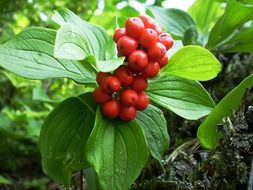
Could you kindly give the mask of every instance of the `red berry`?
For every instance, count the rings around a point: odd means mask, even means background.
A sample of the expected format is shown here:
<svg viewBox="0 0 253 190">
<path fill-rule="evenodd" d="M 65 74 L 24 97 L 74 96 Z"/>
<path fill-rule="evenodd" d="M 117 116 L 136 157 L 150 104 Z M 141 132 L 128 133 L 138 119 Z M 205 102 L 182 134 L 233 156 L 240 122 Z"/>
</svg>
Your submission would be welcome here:
<svg viewBox="0 0 253 190">
<path fill-rule="evenodd" d="M 166 54 L 163 58 L 158 61 L 158 63 L 160 67 L 161 68 L 167 65 L 168 63 L 168 57 Z"/>
<path fill-rule="evenodd" d="M 111 100 L 105 103 L 102 107 L 102 112 L 106 117 L 111 118 L 115 118 L 119 115 L 120 109 L 120 105 L 118 101 L 114 99 L 112 100 Z"/>
<path fill-rule="evenodd" d="M 158 60 L 164 57 L 166 53 L 166 48 L 162 43 L 158 42 L 156 44 L 155 42 L 155 46 L 154 44 L 149 50 L 148 48 L 148 57 L 152 60 Z"/>
<path fill-rule="evenodd" d="M 146 53 L 142 50 L 138 50 L 134 51 L 129 57 L 128 60 L 129 63 L 128 64 L 131 70 L 135 71 L 136 72 L 143 71 L 141 70 L 145 69 L 148 64 L 148 57 Z"/>
<path fill-rule="evenodd" d="M 147 88 L 148 84 L 148 83 L 146 78 L 142 76 L 135 76 L 132 84 L 132 89 L 137 92 L 139 92 L 143 91 Z"/>
<path fill-rule="evenodd" d="M 96 78 L 97 83 L 100 85 L 102 81 L 103 81 L 105 77 L 109 76 L 109 73 L 103 72 L 98 72 Z"/>
<path fill-rule="evenodd" d="M 148 95 L 144 92 L 140 92 L 138 95 L 138 100 L 135 106 L 136 109 L 141 111 L 146 109 L 148 105 L 150 102 Z"/>
<path fill-rule="evenodd" d="M 162 32 L 162 30 L 160 26 L 155 21 L 152 17 L 146 15 L 142 15 L 138 17 L 143 21 L 145 28 L 150 28 L 155 30 L 158 34 Z"/>
<path fill-rule="evenodd" d="M 124 65 L 125 66 L 121 66 L 116 70 L 115 75 L 119 80 L 120 81 L 122 86 L 128 86 L 132 84 L 133 80 L 134 77 L 132 72 L 128 67 Z"/>
<path fill-rule="evenodd" d="M 147 15 L 142 15 L 138 17 L 143 21 L 145 28 L 148 28 L 155 29 L 155 24 L 156 24 L 155 20 L 151 17 Z"/>
<path fill-rule="evenodd" d="M 134 39 L 128 36 L 124 36 L 120 38 L 117 43 L 117 49 L 120 55 L 127 56 L 128 56 L 138 48 L 138 42 Z"/>
<path fill-rule="evenodd" d="M 159 66 L 158 62 L 151 61 L 142 73 L 143 75 L 144 76 L 148 78 L 154 78 L 158 74 L 160 70 L 160 66 Z"/>
<path fill-rule="evenodd" d="M 136 39 L 139 39 L 145 27 L 144 28 L 144 24 L 143 22 L 140 18 L 136 17 L 131 17 L 133 18 L 128 18 L 125 24 L 126 30 L 126 34 Z"/>
<path fill-rule="evenodd" d="M 97 87 L 93 93 L 93 98 L 95 102 L 99 104 L 104 103 L 110 100 L 111 98 L 111 96 L 103 91 L 100 86 L 99 88 L 98 86 L 98 89 Z"/>
<path fill-rule="evenodd" d="M 125 28 L 118 28 L 115 32 L 113 36 L 113 37 L 114 42 L 118 43 L 116 42 L 122 37 L 126 35 L 126 33 Z"/>
<path fill-rule="evenodd" d="M 122 105 L 127 106 L 135 106 L 136 102 L 137 104 L 138 97 L 137 93 L 134 90 L 128 89 L 124 91 L 123 91 L 120 96 L 120 100 Z"/>
<path fill-rule="evenodd" d="M 121 106 L 119 116 L 121 120 L 128 121 L 134 119 L 136 116 L 136 111 L 135 107 L 131 106 L 129 107 Z"/>
<path fill-rule="evenodd" d="M 140 38 L 141 45 L 144 47 L 148 48 L 154 45 L 157 41 L 157 32 L 155 30 L 148 28 L 144 30 Z"/>
<path fill-rule="evenodd" d="M 119 90 L 120 90 L 121 86 L 121 84 L 117 77 L 113 76 L 109 76 L 105 78 L 101 83 L 101 87 L 103 91 L 110 94 Z"/>
<path fill-rule="evenodd" d="M 158 23 L 155 23 L 154 29 L 158 34 L 162 33 L 162 29 Z"/>
<path fill-rule="evenodd" d="M 163 44 L 166 48 L 166 50 L 168 50 L 173 46 L 174 42 L 170 35 L 171 34 L 165 33 L 161 33 L 158 37 L 158 41 Z"/>
</svg>

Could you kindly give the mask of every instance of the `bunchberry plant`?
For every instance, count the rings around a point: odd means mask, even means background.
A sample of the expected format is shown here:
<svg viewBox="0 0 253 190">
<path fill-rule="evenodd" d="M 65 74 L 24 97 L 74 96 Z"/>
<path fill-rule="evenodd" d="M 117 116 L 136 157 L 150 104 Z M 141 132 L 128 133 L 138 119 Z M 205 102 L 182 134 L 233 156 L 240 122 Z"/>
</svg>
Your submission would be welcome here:
<svg viewBox="0 0 253 190">
<path fill-rule="evenodd" d="M 137 114 L 137 110 L 141 111 L 145 110 L 150 102 L 148 95 L 144 92 L 148 85 L 148 78 L 153 78 L 157 76 L 161 68 L 165 66 L 168 62 L 168 57 L 166 53 L 173 45 L 173 40 L 168 33 L 162 33 L 161 27 L 150 17 L 146 15 L 139 16 L 141 17 L 130 18 L 126 20 L 125 28 L 118 28 L 115 32 L 113 36 L 114 41 L 117 43 L 117 51 L 119 56 L 125 56 L 125 65 L 122 65 L 114 71 L 114 74 L 102 72 L 97 73 L 97 82 L 100 86 L 96 88 L 93 94 L 94 101 L 99 104 L 102 104 L 102 113 L 109 118 L 116 118 L 118 117 L 122 120 L 126 121 L 133 120 Z"/>
<path fill-rule="evenodd" d="M 70 187 L 72 174 L 91 167 L 96 173 L 100 189 L 111 190 L 117 189 L 127 190 L 139 175 L 143 168 L 147 163 L 149 156 L 154 157 L 158 162 L 162 163 L 162 155 L 169 145 L 169 138 L 166 121 L 161 110 L 156 105 L 172 111 L 184 118 L 193 120 L 208 115 L 213 109 L 215 105 L 211 97 L 198 81 L 205 81 L 214 78 L 220 70 L 220 63 L 208 50 L 202 47 L 192 45 L 181 48 L 169 58 L 166 52 L 172 47 L 173 41 L 169 33 L 163 33 L 161 28 L 149 15 L 126 19 L 125 28 L 117 29 L 113 37 L 109 36 L 103 28 L 84 21 L 72 12 L 66 9 L 61 9 L 54 12 L 53 19 L 60 27 L 57 31 L 51 29 L 36 27 L 26 29 L 9 41 L 0 46 L 0 66 L 16 74 L 26 78 L 40 80 L 52 78 L 69 78 L 93 91 L 92 93 L 85 93 L 67 99 L 60 103 L 48 116 L 41 129 L 39 144 L 44 170 L 53 180 Z"/>
</svg>

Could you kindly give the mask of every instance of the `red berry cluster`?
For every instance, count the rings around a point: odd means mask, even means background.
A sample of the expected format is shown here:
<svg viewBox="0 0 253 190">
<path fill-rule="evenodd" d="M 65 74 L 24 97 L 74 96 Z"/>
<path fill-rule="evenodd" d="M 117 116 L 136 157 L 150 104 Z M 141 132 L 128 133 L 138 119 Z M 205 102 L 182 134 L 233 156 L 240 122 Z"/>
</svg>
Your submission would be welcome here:
<svg viewBox="0 0 253 190">
<path fill-rule="evenodd" d="M 134 119 L 136 115 L 136 110 L 142 111 L 149 105 L 149 98 L 144 91 L 148 86 L 147 78 L 154 78 L 159 73 L 160 69 L 168 63 L 168 57 L 166 53 L 172 46 L 174 42 L 170 35 L 167 33 L 162 33 L 161 27 L 150 17 L 145 15 L 127 19 L 125 24 L 125 28 L 120 28 L 115 31 L 113 38 L 117 45 L 118 55 L 127 57 L 126 58 L 127 65 L 120 66 L 113 74 L 109 73 L 99 72 L 97 75 L 97 82 L 100 86 L 94 91 L 93 96 L 95 102 L 102 105 L 102 111 L 105 116 L 109 118 L 114 118 L 118 117 L 121 119 L 126 121 Z"/>
</svg>

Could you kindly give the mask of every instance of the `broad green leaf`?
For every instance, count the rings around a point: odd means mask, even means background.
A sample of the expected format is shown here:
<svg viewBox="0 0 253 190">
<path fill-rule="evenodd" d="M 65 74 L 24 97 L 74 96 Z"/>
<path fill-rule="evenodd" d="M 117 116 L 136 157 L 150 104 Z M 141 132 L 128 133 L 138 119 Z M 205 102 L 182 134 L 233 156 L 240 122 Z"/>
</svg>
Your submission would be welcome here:
<svg viewBox="0 0 253 190">
<path fill-rule="evenodd" d="M 251 5 L 246 5 L 239 2 L 235 0 L 228 0 L 226 9 L 224 14 L 217 22 L 213 28 L 210 34 L 209 39 L 207 46 L 207 48 L 211 50 L 215 49 L 216 46 L 221 43 L 225 40 L 231 35 L 232 35 L 237 28 L 242 26 L 242 25 L 248 21 L 253 19 L 253 6 Z"/>
<path fill-rule="evenodd" d="M 10 185 L 12 183 L 10 181 L 1 175 L 0 176 L 0 184 L 5 184 Z"/>
<path fill-rule="evenodd" d="M 98 180 L 97 175 L 94 169 L 90 167 L 91 168 L 88 168 L 84 170 L 85 180 L 86 181 L 88 190 L 98 190 L 102 189 L 100 188 Z"/>
<path fill-rule="evenodd" d="M 169 145 L 169 141 L 170 141 L 167 129 L 167 124 L 162 111 L 154 106 L 150 105 L 149 105 L 147 109 L 143 111 L 138 112 L 138 114 L 136 118 L 137 123 L 141 126 L 145 133 L 148 143 L 150 151 L 153 157 L 159 161 L 161 164 L 163 154 L 168 147 Z"/>
<path fill-rule="evenodd" d="M 148 149 L 147 144 L 144 133 L 140 126 L 134 121 L 130 122 L 125 122 L 118 120 L 111 120 L 104 118 L 101 114 L 100 110 L 98 109 L 94 128 L 87 142 L 86 147 L 86 157 L 89 163 L 95 170 L 98 176 L 99 181 L 102 189 L 107 190 L 107 189 L 114 190 L 128 190 L 132 184 L 139 175 L 143 168 L 146 163 L 148 156 Z"/>
<path fill-rule="evenodd" d="M 85 158 L 85 152 L 84 148 L 87 140 L 92 130 L 95 118 L 95 106 L 92 102 L 91 94 L 85 94 L 79 97 L 73 97 L 66 100 L 59 105 L 50 113 L 42 127 L 39 142 L 42 159 L 43 166 L 47 174 L 52 178 L 59 183 L 69 186 L 71 178 L 72 172 L 81 170 L 89 166 Z"/>
<path fill-rule="evenodd" d="M 190 45 L 191 46 L 186 46 L 182 48 L 173 55 L 170 60 L 168 65 L 162 70 L 162 75 L 173 75 L 192 80 L 205 81 L 215 78 L 221 69 L 221 65 L 220 63 L 213 54 L 203 47 Z"/>
<path fill-rule="evenodd" d="M 60 25 L 60 28 L 57 32 L 57 34 L 54 51 L 54 55 L 59 58 L 69 59 L 74 60 L 82 60 L 91 55 L 96 57 L 97 60 L 111 60 L 116 58 L 115 44 L 113 43 L 111 38 L 109 37 L 104 29 L 100 27 L 87 22 L 83 20 L 68 9 L 60 9 L 55 11 L 55 13 L 53 16 L 53 20 Z"/>
<path fill-rule="evenodd" d="M 120 57 L 118 58 L 113 60 L 99 61 L 96 62 L 97 67 L 99 71 L 106 72 L 110 72 L 115 70 L 121 65 L 124 63 L 125 57 Z"/>
<path fill-rule="evenodd" d="M 183 39 L 184 34 L 187 29 L 191 26 L 195 26 L 195 23 L 191 17 L 188 13 L 178 9 L 170 8 L 163 8 L 156 6 L 149 6 L 148 8 L 152 13 L 159 24 L 160 24 L 162 28 L 166 29 L 167 32 L 171 34 L 177 39 Z"/>
<path fill-rule="evenodd" d="M 0 66 L 7 70 L 12 72 L 25 78 L 34 79 L 65 78 L 70 78 L 74 80 L 79 83 L 90 84 L 95 84 L 95 77 L 96 71 L 92 65 L 75 61 L 56 59 L 53 55 L 54 44 L 56 33 L 54 30 L 43 28 L 34 27 L 26 29 L 22 32 L 6 43 L 0 46 Z"/>
<path fill-rule="evenodd" d="M 183 79 L 183 78 L 172 76 L 168 76 L 166 77 L 160 77 L 153 80 L 149 81 L 149 85 L 147 91 L 147 93 L 152 101 L 163 107 L 164 107 L 174 112 L 178 115 L 186 119 L 195 120 L 207 115 L 210 113 L 215 105 L 212 99 L 206 90 L 202 86 L 201 84 L 195 81 Z"/>
<path fill-rule="evenodd" d="M 226 41 L 222 44 L 219 44 L 214 50 L 222 53 L 227 53 L 240 52 L 249 53 L 253 52 L 253 37 L 252 39 L 253 33 L 253 27 L 246 27 L 248 28 L 244 28 L 237 31 L 236 32 L 230 39 Z"/>
<path fill-rule="evenodd" d="M 184 46 L 191 45 L 199 45 L 197 44 L 203 45 L 199 43 L 198 39 L 199 35 L 195 26 L 192 26 L 190 27 L 185 31 L 184 36 L 182 40 L 182 44 L 183 42 Z"/>
<path fill-rule="evenodd" d="M 196 23 L 197 28 L 200 30 L 202 34 L 206 34 L 213 25 L 214 23 L 218 18 L 222 12 L 221 6 L 221 2 L 220 2 L 213 0 L 196 0 L 189 10 L 190 15 L 192 16 Z"/>
<path fill-rule="evenodd" d="M 209 149 L 214 149 L 217 145 L 221 137 L 221 133 L 218 130 L 217 125 L 221 123 L 222 123 L 223 118 L 224 118 L 231 115 L 233 111 L 237 111 L 241 103 L 241 101 L 245 93 L 246 89 L 249 89 L 253 87 L 253 75 L 250 75 L 245 79 L 236 87 L 227 94 L 219 103 L 208 116 L 200 126 L 198 129 L 197 135 L 200 141 L 203 146 Z"/>
</svg>

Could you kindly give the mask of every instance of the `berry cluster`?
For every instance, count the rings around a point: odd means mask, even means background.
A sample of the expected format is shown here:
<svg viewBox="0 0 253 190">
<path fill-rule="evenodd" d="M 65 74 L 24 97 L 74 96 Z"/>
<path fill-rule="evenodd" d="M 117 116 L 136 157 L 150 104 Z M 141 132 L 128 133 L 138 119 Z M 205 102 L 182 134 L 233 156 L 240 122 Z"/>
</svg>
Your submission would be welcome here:
<svg viewBox="0 0 253 190">
<path fill-rule="evenodd" d="M 134 119 L 136 115 L 136 110 L 142 111 L 149 105 L 149 98 L 145 92 L 144 92 L 148 84 L 147 79 L 156 77 L 162 67 L 164 67 L 168 62 L 168 57 L 166 53 L 173 45 L 173 40 L 168 33 L 163 33 L 160 26 L 150 17 L 145 15 L 141 16 L 127 19 L 125 24 L 125 28 L 120 28 L 115 31 L 113 38 L 117 44 L 118 56 L 125 56 L 127 64 L 119 67 L 113 74 L 109 73 L 99 72 L 97 75 L 97 82 L 100 86 L 94 91 L 93 96 L 95 102 L 102 105 L 102 111 L 105 116 L 109 118 L 114 118 L 118 117 L 122 120 L 128 121 Z"/>
</svg>

